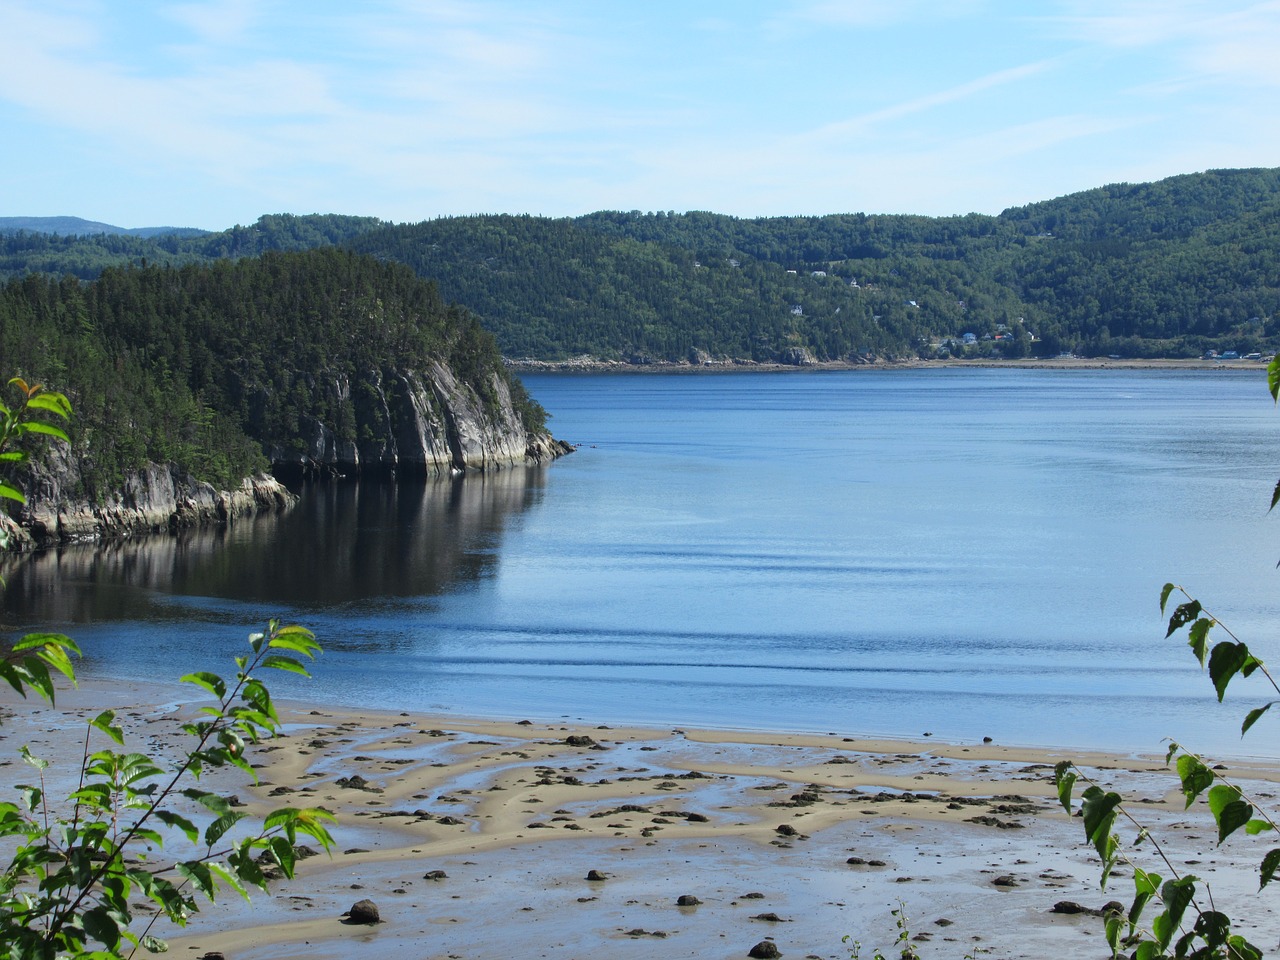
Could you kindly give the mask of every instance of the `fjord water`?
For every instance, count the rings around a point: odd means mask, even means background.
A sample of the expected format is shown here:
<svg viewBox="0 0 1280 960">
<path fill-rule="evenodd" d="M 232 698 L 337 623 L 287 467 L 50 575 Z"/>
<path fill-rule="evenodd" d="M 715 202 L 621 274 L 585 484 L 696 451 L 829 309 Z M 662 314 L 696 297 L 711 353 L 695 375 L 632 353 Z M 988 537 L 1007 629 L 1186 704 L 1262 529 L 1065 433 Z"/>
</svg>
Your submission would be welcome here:
<svg viewBox="0 0 1280 960">
<path fill-rule="evenodd" d="M 310 487 L 292 514 L 237 525 L 228 531 L 64 551 L 9 570 L 8 619 L 63 627 L 86 645 L 88 672 L 112 677 L 173 676 L 194 668 L 222 669 L 254 623 L 276 614 L 314 627 L 327 648 L 308 685 L 283 682 L 281 692 L 324 702 L 501 717 L 758 728 L 1048 744 L 1159 752 L 1163 736 L 1220 753 L 1267 754 L 1275 740 L 1263 728 L 1242 743 L 1239 720 L 1264 692 L 1247 684 L 1221 707 L 1180 639 L 1165 640 L 1157 595 L 1166 579 L 1184 584 L 1263 656 L 1274 653 L 1280 535 L 1266 508 L 1280 469 L 1280 422 L 1258 371 L 936 369 L 782 374 L 528 376 L 525 384 L 550 412 L 554 433 L 581 449 L 549 467 L 432 483 L 345 483 Z"/>
</svg>

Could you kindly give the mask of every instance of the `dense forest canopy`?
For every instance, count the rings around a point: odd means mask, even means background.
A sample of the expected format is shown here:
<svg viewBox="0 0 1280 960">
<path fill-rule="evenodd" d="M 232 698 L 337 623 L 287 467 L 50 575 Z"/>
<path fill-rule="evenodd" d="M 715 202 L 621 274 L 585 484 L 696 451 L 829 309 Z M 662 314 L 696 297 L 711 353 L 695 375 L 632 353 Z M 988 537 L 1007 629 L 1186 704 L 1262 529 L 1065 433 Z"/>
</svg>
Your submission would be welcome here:
<svg viewBox="0 0 1280 960">
<path fill-rule="evenodd" d="M 267 465 L 264 449 L 290 450 L 300 444 L 304 417 L 330 424 L 340 440 L 357 440 L 350 404 L 342 404 L 333 384 L 358 381 L 364 372 L 419 370 L 433 360 L 444 362 L 482 397 L 491 394 L 495 376 L 508 383 L 528 430 L 540 430 L 545 415 L 505 370 L 495 342 L 468 310 L 443 303 L 436 288 L 405 267 L 331 248 L 175 267 L 153 265 L 108 268 L 93 282 L 30 274 L 0 287 L 0 352 L 9 375 L 22 375 L 68 393 L 77 414 L 72 428 L 92 498 L 116 487 L 124 473 L 147 462 L 176 463 L 200 478 L 224 487 Z"/>
<path fill-rule="evenodd" d="M 1272 351 L 1280 341 L 1280 169 L 1216 170 L 1147 184 L 1117 184 L 985 216 L 935 217 L 861 214 L 743 219 L 706 212 L 602 212 L 574 218 L 497 215 L 454 217 L 401 226 L 357 217 L 263 217 L 256 225 L 193 237 L 61 237 L 25 232 L 0 237 L 0 277 L 36 272 L 92 278 L 108 264 L 135 262 L 178 264 L 334 245 L 402 263 L 437 284 L 441 297 L 477 312 L 508 358 L 560 359 L 585 354 L 605 359 L 691 361 L 724 358 L 793 362 L 874 357 L 1051 355 L 1194 356 L 1209 350 Z"/>
</svg>

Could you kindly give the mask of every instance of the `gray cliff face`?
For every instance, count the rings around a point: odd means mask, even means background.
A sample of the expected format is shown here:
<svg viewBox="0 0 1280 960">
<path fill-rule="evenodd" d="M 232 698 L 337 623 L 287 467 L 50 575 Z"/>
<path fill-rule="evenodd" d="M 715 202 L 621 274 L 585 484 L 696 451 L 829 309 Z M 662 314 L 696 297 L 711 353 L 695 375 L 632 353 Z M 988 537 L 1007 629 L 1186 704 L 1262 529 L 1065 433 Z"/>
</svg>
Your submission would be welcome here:
<svg viewBox="0 0 1280 960">
<path fill-rule="evenodd" d="M 214 524 L 227 524 L 242 516 L 290 507 L 296 500 L 275 478 L 264 475 L 245 479 L 237 490 L 217 490 L 210 484 L 194 479 L 171 465 L 150 464 L 128 475 L 120 489 L 99 503 L 71 493 L 78 488 L 78 467 L 72 458 L 53 451 L 44 464 L 34 470 L 26 483 L 28 502 L 6 526 L 10 549 L 20 549 L 62 542 L 92 540 Z"/>
<path fill-rule="evenodd" d="M 458 472 L 490 470 L 510 465 L 543 463 L 570 452 L 573 448 L 543 432 L 530 434 L 515 408 L 507 382 L 495 374 L 489 384 L 494 399 L 488 404 L 445 365 L 434 362 L 422 371 L 368 372 L 357 385 L 343 380 L 333 383 L 334 395 L 355 424 L 355 440 L 342 440 L 331 425 L 309 417 L 303 423 L 305 449 L 301 451 L 267 450 L 275 468 L 304 474 L 327 469 L 342 473 L 368 470 L 436 476 Z"/>
<path fill-rule="evenodd" d="M 491 378 L 489 404 L 441 363 L 432 363 L 422 372 L 368 373 L 356 383 L 341 379 L 331 385 L 343 420 L 355 425 L 355 440 L 340 440 L 333 426 L 311 417 L 302 421 L 304 451 L 267 450 L 275 470 L 297 476 L 364 471 L 429 476 L 493 470 L 508 465 L 545 463 L 574 449 L 543 431 L 531 434 L 523 425 L 506 381 L 496 374 Z M 296 500 L 276 479 L 265 475 L 246 479 L 236 490 L 220 491 L 171 465 L 151 464 L 128 475 L 121 487 L 100 503 L 73 493 L 83 488 L 77 460 L 60 447 L 52 447 L 24 480 L 28 502 L 11 520 L 0 512 L 0 550 L 7 537 L 9 549 L 20 549 L 61 542 L 91 540 L 233 522 L 239 516 L 287 508 Z"/>
</svg>

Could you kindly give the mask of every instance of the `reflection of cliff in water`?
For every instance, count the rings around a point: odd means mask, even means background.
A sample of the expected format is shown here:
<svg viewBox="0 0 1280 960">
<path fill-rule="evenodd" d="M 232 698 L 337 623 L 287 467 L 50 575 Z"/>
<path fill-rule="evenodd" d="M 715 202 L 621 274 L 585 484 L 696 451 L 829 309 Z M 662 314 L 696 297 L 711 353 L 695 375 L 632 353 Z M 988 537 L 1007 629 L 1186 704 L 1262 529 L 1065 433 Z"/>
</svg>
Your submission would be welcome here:
<svg viewBox="0 0 1280 960">
<path fill-rule="evenodd" d="M 285 514 L 244 519 L 227 528 L 104 543 L 68 546 L 5 561 L 4 619 L 21 623 L 65 623 L 154 618 L 159 614 L 156 595 L 200 596 L 291 605 L 321 607 L 372 598 L 437 595 L 485 576 L 497 563 L 502 536 L 511 515 L 517 515 L 538 501 L 545 481 L 545 467 L 517 467 L 479 475 L 414 482 L 336 482 L 306 486 L 300 504 Z"/>
</svg>

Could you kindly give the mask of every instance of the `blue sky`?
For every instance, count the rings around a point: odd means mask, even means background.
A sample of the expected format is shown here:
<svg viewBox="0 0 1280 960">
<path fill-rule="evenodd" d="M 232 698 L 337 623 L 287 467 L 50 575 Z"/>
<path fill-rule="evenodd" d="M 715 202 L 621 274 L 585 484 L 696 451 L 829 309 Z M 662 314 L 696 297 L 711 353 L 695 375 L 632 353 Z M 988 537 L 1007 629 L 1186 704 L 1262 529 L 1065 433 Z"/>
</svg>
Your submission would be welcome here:
<svg viewBox="0 0 1280 960">
<path fill-rule="evenodd" d="M 192 0 L 0 0 L 0 215 L 76 215 L 129 227 L 168 224 L 219 229 L 269 213 L 340 212 L 410 222 L 448 214 L 499 212 L 570 215 L 602 209 L 708 210 L 744 216 L 848 212 L 987 213 L 1108 183 L 1146 181 L 1215 167 L 1280 166 L 1280 3 L 1221 0 L 531 0 Z"/>
</svg>

